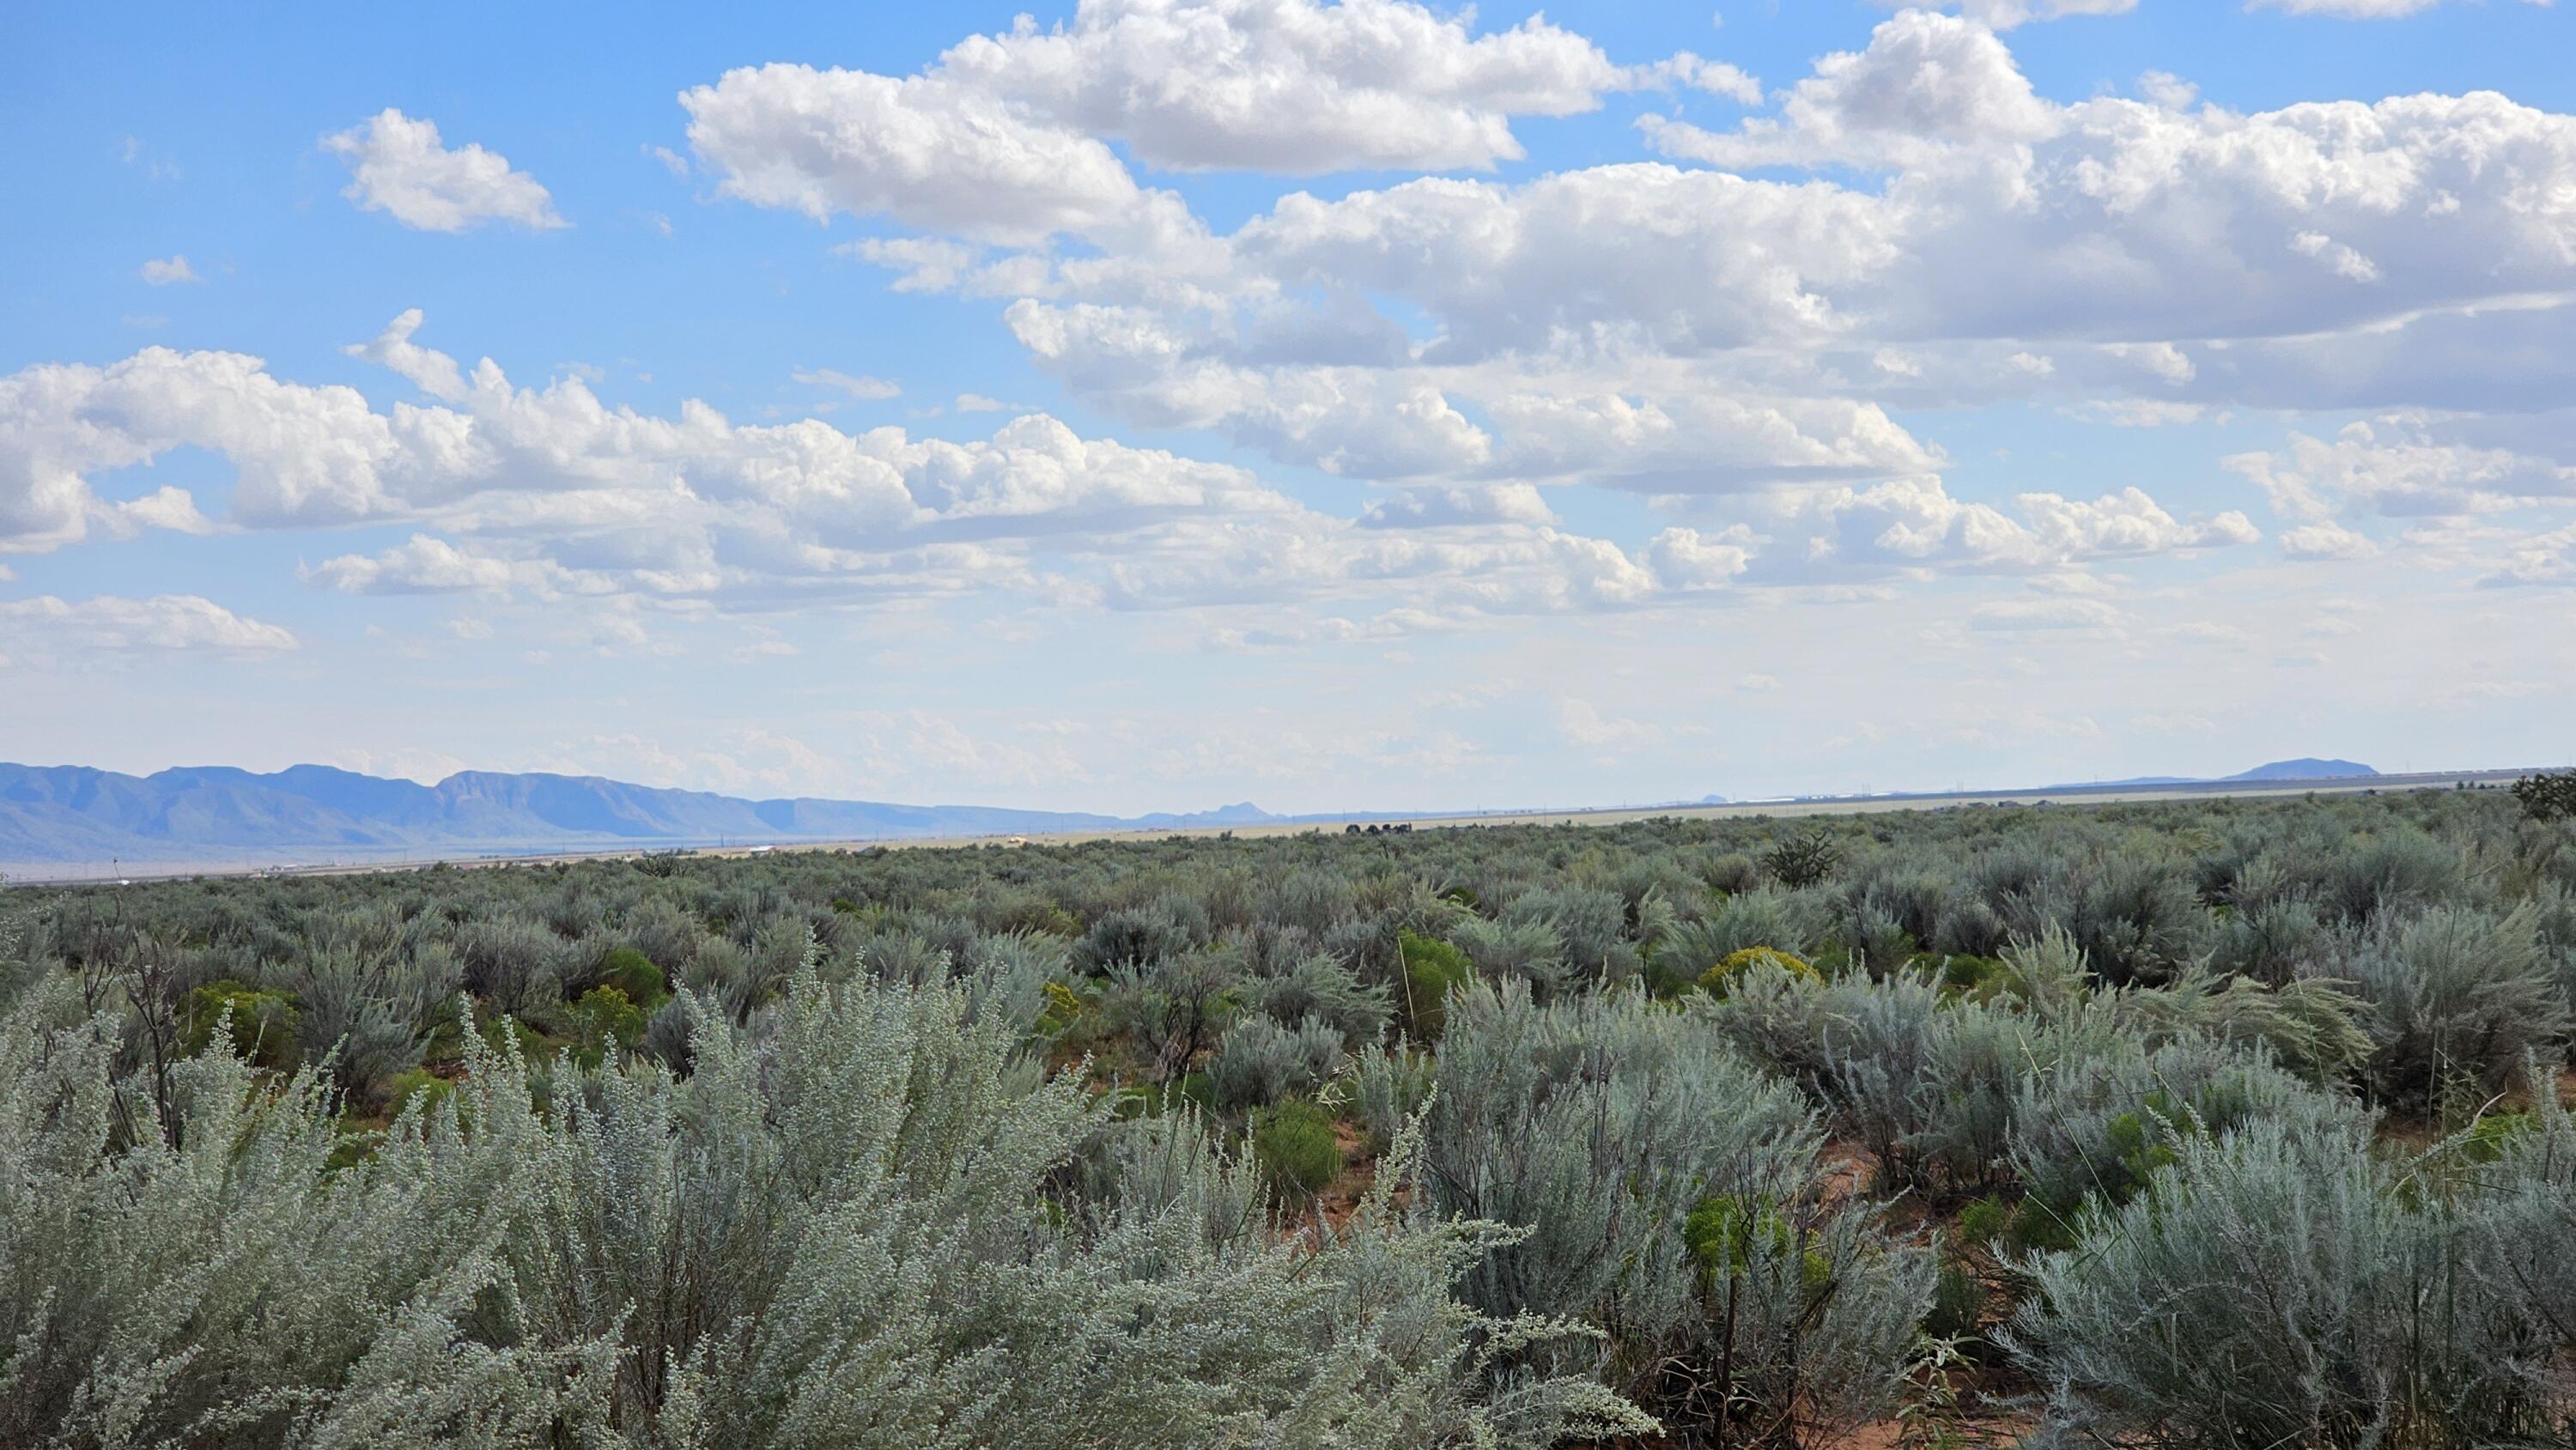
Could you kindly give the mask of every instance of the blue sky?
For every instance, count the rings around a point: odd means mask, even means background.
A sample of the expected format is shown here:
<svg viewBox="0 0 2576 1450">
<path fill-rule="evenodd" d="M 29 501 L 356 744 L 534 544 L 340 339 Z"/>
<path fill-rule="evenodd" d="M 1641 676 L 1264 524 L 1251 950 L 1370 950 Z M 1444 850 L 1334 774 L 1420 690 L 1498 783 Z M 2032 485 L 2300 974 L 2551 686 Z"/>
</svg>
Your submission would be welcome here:
<svg viewBox="0 0 2576 1450">
<path fill-rule="evenodd" d="M 2401 0 L 1985 0 L 1940 12 L 1846 3 L 1574 9 L 1122 0 L 1083 9 L 816 7 L 745 13 L 463 6 L 418 13 L 20 7 L 0 56 L 0 181 L 15 200 L 0 266 L 0 757 L 127 768 L 314 760 L 432 779 L 456 767 L 565 769 L 713 789 L 1141 811 L 1245 798 L 1282 810 L 1588 803 L 2228 770 L 2300 752 L 2435 769 L 2567 760 L 2576 543 L 2576 16 L 2548 4 Z"/>
</svg>

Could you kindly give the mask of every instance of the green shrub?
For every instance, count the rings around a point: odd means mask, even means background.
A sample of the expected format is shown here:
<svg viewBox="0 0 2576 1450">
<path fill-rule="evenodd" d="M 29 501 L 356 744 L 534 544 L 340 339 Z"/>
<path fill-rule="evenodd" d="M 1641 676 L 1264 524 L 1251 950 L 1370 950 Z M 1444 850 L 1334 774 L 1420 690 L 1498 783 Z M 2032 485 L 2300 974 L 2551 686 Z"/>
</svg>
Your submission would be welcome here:
<svg viewBox="0 0 2576 1450">
<path fill-rule="evenodd" d="M 598 970 L 599 985 L 616 989 L 630 1002 L 648 1015 L 659 1007 L 669 994 L 668 984 L 663 970 L 641 952 L 629 946 L 610 949 L 601 959 Z"/>
<path fill-rule="evenodd" d="M 1830 1267 L 1818 1252 L 1798 1249 L 1795 1231 L 1775 1205 L 1750 1203 L 1740 1195 L 1722 1194 L 1702 1200 L 1683 1223 L 1683 1242 L 1706 1282 L 1712 1285 L 1746 1272 L 1754 1256 L 1757 1238 L 1769 1253 L 1783 1257 L 1798 1251 L 1804 1285 L 1811 1291 L 1820 1289 L 1830 1276 Z"/>
<path fill-rule="evenodd" d="M 1253 1142 L 1257 1156 L 1273 1182 L 1284 1189 L 1312 1196 L 1334 1182 L 1346 1164 L 1335 1131 L 1334 1118 L 1325 1109 L 1304 1098 L 1289 1098 L 1256 1113 L 1253 1120 Z"/>
<path fill-rule="evenodd" d="M 1818 977 L 1815 967 L 1800 958 L 1766 946 L 1752 946 L 1735 951 L 1700 975 L 1695 984 L 1701 990 L 1713 996 L 1723 997 L 1744 972 L 1756 966 L 1772 967 L 1795 976 Z"/>
<path fill-rule="evenodd" d="M 1999 980 L 2004 969 L 2001 961 L 1995 957 L 1960 954 L 1943 957 L 1939 972 L 1940 985 L 1946 994 L 1973 996 L 1982 994 Z"/>
<path fill-rule="evenodd" d="M 2012 1216 L 2012 1206 L 1997 1195 L 1990 1194 L 1971 1202 L 1962 1209 L 1957 1220 L 1960 1235 L 1967 1242 L 1982 1247 L 1990 1248 L 2001 1242 L 2009 1228 Z"/>
<path fill-rule="evenodd" d="M 1924 1332 L 1933 1339 L 1952 1342 L 1973 1356 L 1984 1351 L 1986 1331 L 1991 1326 L 1995 1297 L 1976 1267 L 1954 1257 L 1941 1260 L 1931 1304 L 1924 1320 Z"/>
<path fill-rule="evenodd" d="M 188 995 L 181 1024 L 184 1047 L 191 1055 L 203 1053 L 211 1046 L 229 1010 L 229 1042 L 234 1053 L 258 1067 L 272 1071 L 289 1071 L 302 1060 L 297 1037 L 300 1013 L 284 993 L 256 988 L 237 980 L 225 979 L 195 988 Z"/>
<path fill-rule="evenodd" d="M 588 1062 L 595 1062 L 611 1049 L 631 1050 L 641 1042 L 646 1024 L 646 1013 L 615 986 L 598 986 L 583 995 L 573 1007 L 578 1046 Z"/>
<path fill-rule="evenodd" d="M 398 1115 L 417 1097 L 423 1116 L 435 1113 L 440 1106 L 454 1098 L 456 1083 L 416 1066 L 399 1074 L 388 1082 L 386 1093 L 386 1112 Z"/>
<path fill-rule="evenodd" d="M 1403 931 L 1398 938 L 1405 990 L 1405 1008 L 1408 1028 L 1416 1038 L 1430 1039 L 1438 1037 L 1445 1021 L 1447 999 L 1452 992 L 1474 979 L 1473 969 L 1465 953 L 1447 941 Z"/>
</svg>

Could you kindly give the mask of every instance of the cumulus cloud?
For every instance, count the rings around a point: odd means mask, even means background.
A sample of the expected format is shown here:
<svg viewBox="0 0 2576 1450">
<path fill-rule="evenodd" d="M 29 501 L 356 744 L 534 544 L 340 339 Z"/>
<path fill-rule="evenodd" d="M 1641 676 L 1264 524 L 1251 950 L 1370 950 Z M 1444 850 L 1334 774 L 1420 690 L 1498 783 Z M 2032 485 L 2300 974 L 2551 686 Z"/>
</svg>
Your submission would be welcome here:
<svg viewBox="0 0 2576 1450">
<path fill-rule="evenodd" d="M 299 642 L 288 629 L 240 616 L 200 595 L 160 595 L 142 599 L 103 595 L 72 602 L 50 594 L 0 602 L 0 622 L 7 623 L 13 638 L 41 648 L 118 651 L 204 651 L 262 653 L 295 650 Z"/>
<path fill-rule="evenodd" d="M 1555 524 L 1556 517 L 1536 488 L 1525 483 L 1471 488 L 1411 488 L 1366 506 L 1359 520 L 1363 526 L 1374 528 L 1417 528 L 1504 523 L 1527 524 Z"/>
<path fill-rule="evenodd" d="M 2536 586 L 2563 586 L 2576 584 L 2576 523 L 2561 528 L 2510 539 L 2490 556 L 2479 583 L 2487 587 Z"/>
<path fill-rule="evenodd" d="M 2494 512 L 2534 503 L 2576 501 L 2576 469 L 2503 449 L 2435 441 L 2418 420 L 2397 417 L 2351 423 L 2330 440 L 2293 432 L 2286 450 L 2242 453 L 2226 457 L 2225 465 L 2262 489 L 2276 512 L 2316 523 L 2352 513 L 2402 517 L 2445 517 Z"/>
<path fill-rule="evenodd" d="M 730 71 L 716 83 L 682 93 L 691 144 L 701 160 L 719 173 L 724 192 L 756 204 L 797 210 L 824 221 L 836 212 L 890 216 L 909 225 L 1003 244 L 1034 245 L 1061 231 L 1097 237 L 1127 233 L 1146 201 L 1122 162 L 1098 139 L 1033 121 L 985 90 L 926 77 L 899 78 L 785 62 Z"/>
<path fill-rule="evenodd" d="M 564 572 L 535 561 L 512 561 L 464 550 L 442 539 L 416 534 L 404 544 L 373 556 L 353 555 L 335 557 L 305 572 L 306 580 L 345 592 L 391 594 L 481 592 L 504 594 L 518 588 L 547 589 Z"/>
<path fill-rule="evenodd" d="M 133 528 L 151 528 L 195 535 L 214 533 L 215 525 L 198 508 L 191 492 L 175 486 L 163 485 L 147 495 L 107 505 L 118 524 Z"/>
<path fill-rule="evenodd" d="M 856 400 L 877 401 L 899 396 L 902 390 L 899 384 L 873 376 L 853 375 L 832 369 L 796 369 L 791 376 L 797 382 L 838 392 Z"/>
<path fill-rule="evenodd" d="M 1388 420 L 1421 411 L 1433 369 L 1506 368 L 1558 411 L 1663 361 L 1793 380 L 1813 397 L 1902 389 L 1928 404 L 2090 389 L 2178 406 L 2310 406 L 2438 388 L 2461 398 L 2547 395 L 2552 375 L 2504 369 L 2557 321 L 2541 303 L 2576 283 L 2576 120 L 2485 93 L 2310 104 L 2248 114 L 2182 106 L 2182 82 L 2162 77 L 2146 102 L 2106 96 L 2063 105 L 2038 96 L 1992 32 L 1963 18 L 1914 11 L 1885 22 L 1865 50 L 1828 57 L 1773 115 L 1723 133 L 1657 120 L 1648 139 L 1669 154 L 1708 163 L 1886 167 L 1897 176 L 1877 189 L 1630 162 L 1565 171 L 1515 184 L 1430 177 L 1327 199 L 1292 193 L 1227 236 L 1196 239 L 1183 251 L 1074 260 L 904 257 L 905 285 L 1021 293 L 1008 321 L 1035 359 L 1087 394 L 1153 426 L 1203 426 L 1218 418 L 1290 461 L 1381 465 L 1340 438 L 1369 399 Z M 1475 388 L 1441 379 L 1449 411 L 1428 428 L 1387 425 L 1425 461 L 1397 469 L 1471 472 L 1511 453 L 1515 440 L 1466 403 L 1507 397 L 1511 379 L 1490 376 Z M 1703 375 L 1675 390 L 1686 397 L 1726 396 Z"/>
<path fill-rule="evenodd" d="M 1961 0 L 1956 7 L 1965 18 L 1996 31 L 2008 30 L 2033 21 L 2045 21 L 2081 16 L 2104 16 L 2126 14 L 2136 8 L 2137 0 Z M 1885 8 L 1911 8 L 1912 0 L 1875 0 Z"/>
<path fill-rule="evenodd" d="M 1069 27 L 1043 33 L 1026 23 L 1008 34 L 968 39 L 947 53 L 933 73 L 942 81 L 1000 97 L 1069 130 L 1122 139 L 1147 163 L 1173 170 L 1250 169 L 1297 175 L 1352 169 L 1480 169 L 1524 155 L 1508 124 L 1517 115 L 1560 116 L 1592 110 L 1605 92 L 1632 83 L 1591 41 L 1534 17 L 1507 31 L 1472 35 L 1470 13 L 1438 14 L 1422 5 L 1389 0 L 1087 0 Z"/>
<path fill-rule="evenodd" d="M 1645 550 L 1645 561 L 1663 587 L 1677 591 L 1710 590 L 1728 584 L 1744 574 L 1750 565 L 1756 542 L 1749 527 L 1740 524 L 1714 534 L 1704 534 L 1695 529 L 1677 526 L 1665 529 L 1649 540 Z"/>
<path fill-rule="evenodd" d="M 2410 16 L 2442 4 L 2445 0 L 2248 0 L 2248 10 L 2276 9 L 2299 15 L 2320 15 L 2344 19 L 2384 19 Z M 2524 0 L 2524 3 L 2546 6 L 2553 0 Z"/>
<path fill-rule="evenodd" d="M 1789 165 L 1897 166 L 1930 163 L 1954 147 L 1991 148 L 2024 145 L 2051 138 L 2066 123 L 2059 109 L 2039 99 L 1992 28 L 1976 20 L 1911 9 L 1879 26 L 1865 51 L 1832 53 L 1816 62 L 1814 75 L 1789 90 L 1778 118 L 1749 119 L 1738 132 L 1718 134 L 1648 116 L 1641 123 L 1650 139 L 1668 154 L 1731 168 Z"/>
<path fill-rule="evenodd" d="M 2280 538 L 2280 547 L 2286 557 L 2302 560 L 2351 560 L 2371 558 L 2380 552 L 2378 546 L 2363 534 L 2331 522 L 2317 522 L 2298 526 L 2284 531 Z"/>
<path fill-rule="evenodd" d="M 139 269 L 139 275 L 146 284 L 154 287 L 176 284 L 191 284 L 200 282 L 202 278 L 193 269 L 184 254 L 175 254 L 167 259 L 153 259 L 145 261 Z"/>
<path fill-rule="evenodd" d="M 2019 519 L 1992 505 L 1955 499 L 1935 477 L 1896 480 L 1864 489 L 1835 489 L 1792 500 L 1784 532 L 1805 532 L 1804 549 L 1767 555 L 1764 577 L 1785 580 L 1865 577 L 1895 571 L 1936 567 L 1993 572 L 2036 572 L 2104 559 L 2144 556 L 2252 543 L 2261 535 L 2244 513 L 2231 510 L 2209 518 L 2178 519 L 2135 486 L 2086 502 L 2043 491 L 2020 494 L 2014 501 Z"/>
<path fill-rule="evenodd" d="M 1153 558 L 1084 598 L 1231 598 L 1275 568 L 1335 587 L 1425 564 L 1369 548 L 1465 528 L 1507 557 L 1550 558 L 1541 587 L 1488 590 L 1498 608 L 1662 600 L 1707 583 L 1815 583 L 1944 569 L 2025 573 L 2251 543 L 2260 533 L 2241 511 L 2179 519 L 2142 492 L 1961 501 L 1942 482 L 1949 457 L 1890 415 L 2030 398 L 2103 425 L 2189 427 L 2236 407 L 2545 407 L 2576 379 L 2557 300 L 2576 288 L 2576 120 L 2487 93 L 2311 103 L 2246 113 L 2202 103 L 2187 79 L 2150 72 L 2134 90 L 2061 102 L 2038 93 L 1998 33 L 2028 21 L 2129 10 L 2127 0 L 1988 0 L 1894 15 L 1731 130 L 1649 116 L 1643 138 L 1674 163 L 1607 163 L 1510 182 L 1439 176 L 1281 199 L 1224 234 L 1136 180 L 1119 154 L 1161 169 L 1474 168 L 1513 156 L 1510 118 L 1587 108 L 1618 88 L 1695 85 L 1753 103 L 1751 79 L 1689 56 L 1624 69 L 1541 21 L 1491 36 L 1406 5 L 1137 3 L 1091 4 L 1068 26 L 969 39 L 913 78 L 773 68 L 732 74 L 686 98 L 702 159 L 746 197 L 811 213 L 888 215 L 932 234 L 849 243 L 906 289 L 1011 298 L 1003 318 L 1032 360 L 1085 402 L 1134 427 L 1208 429 L 1280 461 L 1401 488 L 1353 520 L 1202 535 L 1220 549 L 1279 550 L 1221 585 Z M 2556 496 L 2558 466 L 2496 460 L 2458 415 L 2402 445 L 2443 455 L 2346 464 L 2318 457 L 2315 439 L 2232 465 L 2268 490 L 2291 558 L 2356 557 L 2370 539 L 2321 527 L 2347 511 L 2410 512 Z M 1683 511 L 1770 496 L 1785 521 L 1746 541 L 1721 533 L 1592 550 L 1529 510 L 1479 515 L 1532 484 L 1616 488 Z M 1395 130 L 1412 154 L 1380 154 L 1349 118 L 1429 106 L 1440 116 Z M 1247 110 L 1228 98 L 1292 94 L 1300 103 Z M 969 196 L 935 190 L 956 175 L 982 178 Z"/>
<path fill-rule="evenodd" d="M 888 216 L 914 227 L 1004 245 L 1029 245 L 1061 232 L 1091 238 L 1184 231 L 1176 199 L 1143 191 L 1105 140 L 1119 139 L 1144 163 L 1171 170 L 1250 169 L 1299 175 L 1353 169 L 1483 169 L 1524 155 L 1509 126 L 1515 115 L 1563 116 L 1593 109 L 1608 90 L 1678 82 L 1738 95 L 1759 89 L 1737 69 L 1687 55 L 1645 70 L 1615 67 L 1593 43 L 1535 17 L 1510 30 L 1476 36 L 1467 17 L 1394 0 L 1089 0 L 1068 27 L 970 37 L 909 78 L 783 63 L 736 70 L 683 94 L 692 146 L 732 196 L 825 218 L 836 212 Z"/>
<path fill-rule="evenodd" d="M 459 232 L 488 221 L 504 221 L 539 230 L 569 226 L 554 210 L 549 192 L 528 174 L 514 170 L 503 156 L 472 143 L 452 149 L 443 145 L 436 124 L 389 107 L 358 126 L 324 137 L 322 146 L 346 162 L 353 178 L 342 194 L 363 210 L 386 212 L 402 225 L 416 230 Z"/>
<path fill-rule="evenodd" d="M 342 353 L 388 368 L 434 399 L 453 401 L 465 397 L 468 390 L 462 373 L 452 357 L 414 344 L 410 339 L 424 321 L 424 312 L 417 307 L 403 311 L 370 343 L 345 346 Z"/>
</svg>

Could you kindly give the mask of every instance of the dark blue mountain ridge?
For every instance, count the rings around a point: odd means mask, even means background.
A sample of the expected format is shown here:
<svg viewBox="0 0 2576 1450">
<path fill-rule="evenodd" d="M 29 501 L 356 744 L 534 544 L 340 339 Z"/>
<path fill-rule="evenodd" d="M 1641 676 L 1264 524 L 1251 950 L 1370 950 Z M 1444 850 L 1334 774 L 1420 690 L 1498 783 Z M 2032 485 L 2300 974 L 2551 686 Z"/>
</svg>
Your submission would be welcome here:
<svg viewBox="0 0 2576 1450">
<path fill-rule="evenodd" d="M 2381 773 L 2369 766 L 2348 760 L 2303 757 L 2267 763 L 2232 775 L 2217 777 L 2155 775 L 2083 782 L 2066 782 L 2039 788 L 2050 790 L 2145 788 L 2169 786 L 2348 779 L 2374 777 Z"/>
<path fill-rule="evenodd" d="M 2347 760 L 2303 757 L 2268 763 L 2223 779 L 2240 782 L 2275 780 L 2315 780 L 2369 777 L 2381 774 L 2370 766 Z"/>
<path fill-rule="evenodd" d="M 140 777 L 83 767 L 39 767 L 0 763 L 0 859 L 19 862 L 128 860 L 267 859 L 326 852 L 362 854 L 554 846 L 898 838 L 1247 824 L 1278 819 L 1247 802 L 1198 813 L 1133 818 L 978 806 L 922 806 L 803 797 L 754 801 L 705 792 L 643 786 L 592 776 L 464 771 L 431 786 L 309 764 L 265 774 L 229 767 L 179 767 Z"/>
<path fill-rule="evenodd" d="M 1288 821 L 1338 822 L 1358 816 L 1277 816 L 1246 801 L 1201 812 L 1132 817 L 959 805 L 925 806 L 806 797 L 758 800 L 555 773 L 460 772 L 432 785 L 311 764 L 265 774 L 223 766 L 172 768 L 141 777 L 79 766 L 43 767 L 0 763 L 0 862 L 256 863 L 322 856 L 335 858 L 746 842 L 849 841 L 1218 827 Z M 2302 758 L 2269 763 L 2221 780 L 2157 776 L 2047 788 L 2065 789 L 2340 779 L 2376 776 L 2370 767 L 2346 760 Z"/>
</svg>

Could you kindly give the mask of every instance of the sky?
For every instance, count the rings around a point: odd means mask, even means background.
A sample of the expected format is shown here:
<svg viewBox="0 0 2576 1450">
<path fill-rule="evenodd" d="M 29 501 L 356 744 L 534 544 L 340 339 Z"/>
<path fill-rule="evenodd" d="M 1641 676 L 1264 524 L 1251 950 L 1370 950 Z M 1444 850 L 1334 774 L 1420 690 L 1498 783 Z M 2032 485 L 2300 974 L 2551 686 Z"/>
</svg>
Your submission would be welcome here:
<svg viewBox="0 0 2576 1450">
<path fill-rule="evenodd" d="M 2576 739 L 2576 8 L 2513 0 L 1974 0 L 1942 10 L 1832 1 L 1451 9 L 1373 0 L 1098 0 L 1023 14 L 996 5 L 261 7 L 16 5 L 0 26 L 0 759 L 121 769 L 317 762 L 432 781 L 456 769 L 554 770 L 721 791 L 1144 813 L 1244 800 L 1296 812 L 1629 803 L 2230 772 L 2285 755 L 2347 756 L 2387 770 L 2564 764 Z"/>
</svg>

